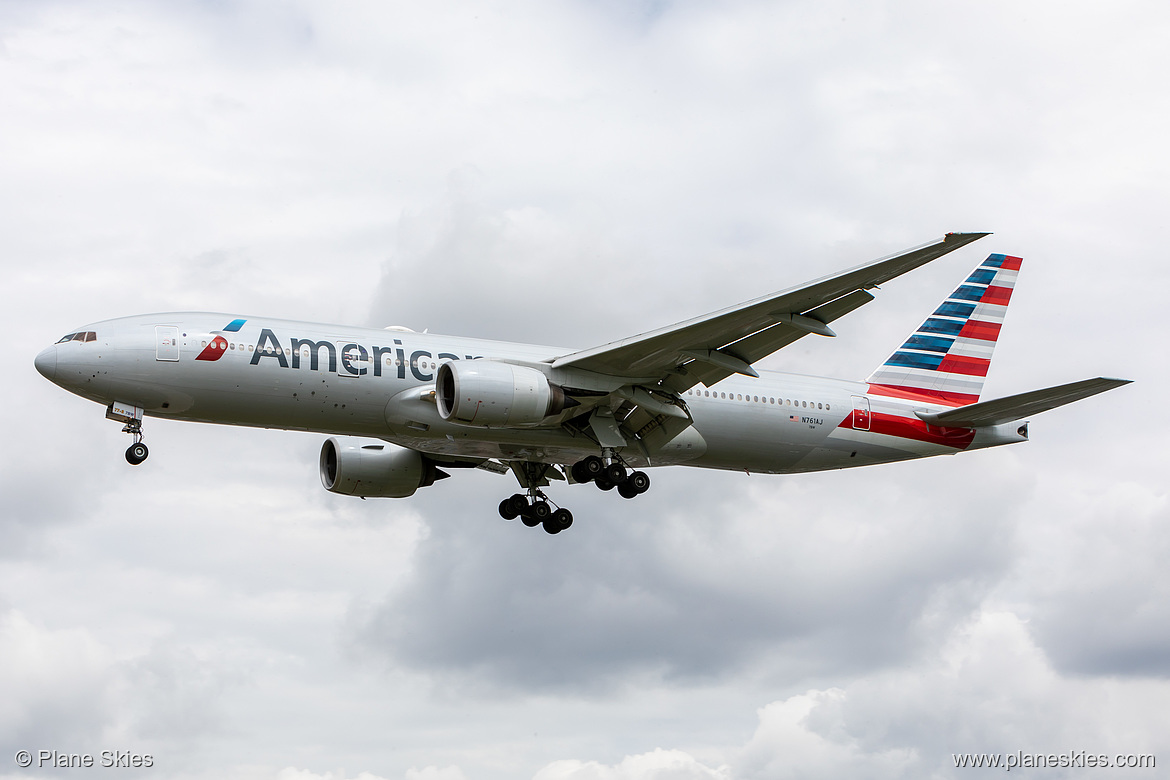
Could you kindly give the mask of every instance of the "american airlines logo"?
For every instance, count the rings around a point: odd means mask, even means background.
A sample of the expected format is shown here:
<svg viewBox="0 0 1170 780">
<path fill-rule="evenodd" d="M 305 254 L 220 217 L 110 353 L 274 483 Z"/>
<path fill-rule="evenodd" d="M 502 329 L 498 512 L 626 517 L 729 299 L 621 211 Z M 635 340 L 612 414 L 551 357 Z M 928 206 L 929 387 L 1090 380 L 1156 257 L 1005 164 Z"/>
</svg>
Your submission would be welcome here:
<svg viewBox="0 0 1170 780">
<path fill-rule="evenodd" d="M 204 348 L 196 358 L 196 360 L 213 361 L 217 361 L 223 356 L 224 352 L 228 347 L 228 341 L 222 335 L 216 334 L 209 344 Z M 247 320 L 244 319 L 235 319 L 228 324 L 223 330 L 223 332 L 238 332 Z"/>
<path fill-rule="evenodd" d="M 301 369 L 307 359 L 307 370 L 321 371 L 323 355 L 326 371 L 344 376 L 362 376 L 372 372 L 372 376 L 382 376 L 384 364 L 397 369 L 397 378 L 405 380 L 407 369 L 418 381 L 429 382 L 435 378 L 429 370 L 436 367 L 435 360 L 459 360 L 460 356 L 442 351 L 436 355 L 421 349 L 411 351 L 407 360 L 408 347 L 403 346 L 401 339 L 394 339 L 392 346 L 365 345 L 353 342 L 340 345 L 332 341 L 290 337 L 286 348 L 271 329 L 263 328 L 250 360 L 250 365 L 257 365 L 266 358 L 273 360 L 282 368 Z M 465 359 L 475 359 L 474 355 L 466 355 Z"/>
</svg>

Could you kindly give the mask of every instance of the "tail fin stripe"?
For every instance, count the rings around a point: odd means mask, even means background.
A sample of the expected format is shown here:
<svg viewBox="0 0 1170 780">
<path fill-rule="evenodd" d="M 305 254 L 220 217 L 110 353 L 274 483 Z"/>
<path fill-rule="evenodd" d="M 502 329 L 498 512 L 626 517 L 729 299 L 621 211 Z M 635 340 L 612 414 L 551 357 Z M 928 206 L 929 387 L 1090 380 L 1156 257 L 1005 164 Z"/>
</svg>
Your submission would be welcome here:
<svg viewBox="0 0 1170 780">
<path fill-rule="evenodd" d="M 999 304 L 988 304 L 980 303 L 976 307 L 973 313 L 973 318 L 985 322 L 1002 323 L 1006 313 L 1006 306 Z"/>
<path fill-rule="evenodd" d="M 925 322 L 918 332 L 927 333 L 938 333 L 946 335 L 960 335 L 964 328 L 964 323 L 960 321 L 934 318 L 932 317 Z"/>
<path fill-rule="evenodd" d="M 983 298 L 988 288 L 966 285 L 962 285 L 949 297 L 954 300 L 979 301 Z"/>
<path fill-rule="evenodd" d="M 936 316 L 947 316 L 967 320 L 975 310 L 975 305 L 969 304 L 945 302 L 933 313 Z"/>
<path fill-rule="evenodd" d="M 1001 323 L 988 322 L 972 319 L 963 326 L 958 335 L 961 338 L 979 339 L 992 342 L 996 342 L 1002 326 Z"/>
<path fill-rule="evenodd" d="M 957 339 L 954 345 L 949 351 L 950 354 L 981 358 L 990 360 L 994 350 L 995 345 L 995 341 L 990 341 L 967 339 Z"/>
<path fill-rule="evenodd" d="M 964 374 L 962 375 L 985 377 L 987 373 L 990 363 L 989 359 L 960 356 L 951 354 L 941 360 L 937 370 L 942 372 Z"/>
<path fill-rule="evenodd" d="M 915 389 L 902 386 L 871 384 L 869 388 L 871 394 L 900 398 L 916 399 L 930 403 L 941 403 L 956 406 L 962 406 L 975 403 L 979 400 L 979 393 L 961 393 L 949 390 L 945 391 L 915 391 Z"/>
<path fill-rule="evenodd" d="M 932 371 L 937 370 L 945 355 L 930 355 L 919 353 L 902 352 L 895 352 L 886 362 L 885 366 L 896 366 L 914 368 L 920 368 Z"/>
<path fill-rule="evenodd" d="M 933 352 L 945 353 L 949 351 L 954 343 L 956 339 L 933 336 L 919 335 L 913 335 L 902 345 L 903 349 L 910 348 Z"/>
<path fill-rule="evenodd" d="M 985 304 L 997 304 L 1005 306 L 1009 303 L 1013 288 L 997 286 L 988 286 L 979 301 Z"/>
<path fill-rule="evenodd" d="M 968 278 L 965 283 L 970 284 L 988 285 L 995 277 L 997 272 L 993 269 L 989 269 L 980 267 L 973 272 Z"/>
</svg>

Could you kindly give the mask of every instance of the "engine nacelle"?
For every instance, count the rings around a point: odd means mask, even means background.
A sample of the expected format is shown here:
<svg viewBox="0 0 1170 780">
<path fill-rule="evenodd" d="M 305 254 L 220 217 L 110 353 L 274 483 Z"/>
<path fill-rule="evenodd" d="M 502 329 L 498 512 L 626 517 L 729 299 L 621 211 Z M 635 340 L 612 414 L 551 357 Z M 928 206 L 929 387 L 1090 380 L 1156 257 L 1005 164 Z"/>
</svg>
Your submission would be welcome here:
<svg viewBox="0 0 1170 780">
<path fill-rule="evenodd" d="M 475 426 L 530 426 L 540 424 L 546 417 L 557 414 L 565 408 L 566 398 L 562 388 L 551 384 L 543 373 L 536 369 L 488 360 L 448 361 L 440 365 L 436 374 L 436 398 L 439 414 L 445 420 Z"/>
<path fill-rule="evenodd" d="M 326 489 L 335 493 L 364 497 L 383 497 L 404 498 L 413 495 L 418 488 L 433 484 L 439 473 L 434 463 L 416 451 L 377 440 L 331 437 L 324 442 L 319 459 L 321 480 Z"/>
</svg>

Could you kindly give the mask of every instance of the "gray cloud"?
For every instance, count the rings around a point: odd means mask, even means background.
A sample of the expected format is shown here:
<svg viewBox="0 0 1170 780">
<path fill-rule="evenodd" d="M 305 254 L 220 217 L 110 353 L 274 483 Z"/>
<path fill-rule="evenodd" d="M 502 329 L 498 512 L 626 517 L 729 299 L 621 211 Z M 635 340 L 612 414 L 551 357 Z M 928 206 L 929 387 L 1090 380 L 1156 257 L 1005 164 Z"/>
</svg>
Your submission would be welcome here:
<svg viewBox="0 0 1170 780">
<path fill-rule="evenodd" d="M 9 348 L 0 537 L 5 736 L 73 748 L 102 736 L 164 752 L 166 777 L 375 775 L 379 777 L 570 777 L 943 776 L 950 751 L 1017 748 L 1165 750 L 1167 585 L 1162 390 L 1168 382 L 1161 295 L 1169 280 L 1159 232 L 1167 198 L 1165 14 L 1141 4 L 1091 8 L 984 5 L 976 17 L 939 6 L 529 3 L 514 7 L 216 4 L 90 6 L 59 2 L 0 6 L 0 100 L 6 111 L 0 167 L 1 316 Z M 415 328 L 585 347 L 703 313 L 959 229 L 996 229 L 993 239 L 884 287 L 876 302 L 840 322 L 838 340 L 807 339 L 768 362 L 789 371 L 862 378 L 988 250 L 1024 254 L 1025 266 L 987 387 L 994 396 L 1104 373 L 1136 378 L 1135 385 L 1035 419 L 1027 446 L 871 470 L 775 478 L 678 470 L 655 471 L 653 492 L 630 503 L 587 487 L 555 487 L 578 523 L 558 538 L 498 520 L 494 503 L 515 489 L 509 478 L 461 473 L 405 501 L 356 502 L 321 492 L 313 469 L 318 436 L 148 422 L 152 459 L 135 471 L 120 460 L 127 442 L 96 405 L 66 396 L 32 372 L 32 355 L 73 327 L 110 316 L 183 308 Z"/>
<path fill-rule="evenodd" d="M 421 669 L 453 674 L 469 685 L 497 684 L 522 690 L 563 689 L 588 691 L 610 687 L 632 672 L 681 681 L 724 677 L 762 664 L 773 674 L 799 677 L 856 672 L 897 662 L 919 649 L 924 621 L 932 633 L 965 617 L 1009 563 L 1014 553 L 1010 529 L 1027 484 L 997 474 L 1005 489 L 939 512 L 927 495 L 916 498 L 890 488 L 879 471 L 866 474 L 832 474 L 806 480 L 803 485 L 732 475 L 705 474 L 702 488 L 683 475 L 663 474 L 649 496 L 627 504 L 586 486 L 561 489 L 561 502 L 584 501 L 573 529 L 554 540 L 540 532 L 489 521 L 495 502 L 448 516 L 437 506 L 429 535 L 422 543 L 409 580 L 380 607 L 355 617 L 357 641 L 369 651 Z M 866 507 L 898 502 L 897 519 L 874 528 Z M 944 474 L 955 463 L 921 467 L 918 472 L 960 484 L 971 472 Z"/>
</svg>

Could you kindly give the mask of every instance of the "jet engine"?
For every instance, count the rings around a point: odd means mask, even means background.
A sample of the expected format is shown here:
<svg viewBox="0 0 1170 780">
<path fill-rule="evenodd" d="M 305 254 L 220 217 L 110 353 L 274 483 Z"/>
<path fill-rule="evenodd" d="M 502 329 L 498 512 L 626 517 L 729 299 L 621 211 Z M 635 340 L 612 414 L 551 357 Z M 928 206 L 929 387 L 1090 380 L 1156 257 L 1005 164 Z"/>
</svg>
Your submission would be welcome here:
<svg viewBox="0 0 1170 780">
<path fill-rule="evenodd" d="M 475 426 L 531 426 L 540 424 L 546 417 L 557 414 L 566 407 L 566 396 L 561 388 L 550 383 L 545 375 L 536 369 L 496 361 L 473 360 L 445 362 L 439 366 L 436 376 L 436 398 L 439 414 L 445 420 Z"/>
<path fill-rule="evenodd" d="M 331 437 L 324 442 L 319 459 L 321 480 L 326 489 L 335 493 L 364 497 L 381 497 L 404 498 L 413 495 L 419 487 L 425 487 L 448 475 L 438 469 L 435 463 L 416 451 L 377 440 L 372 440 Z"/>
</svg>

